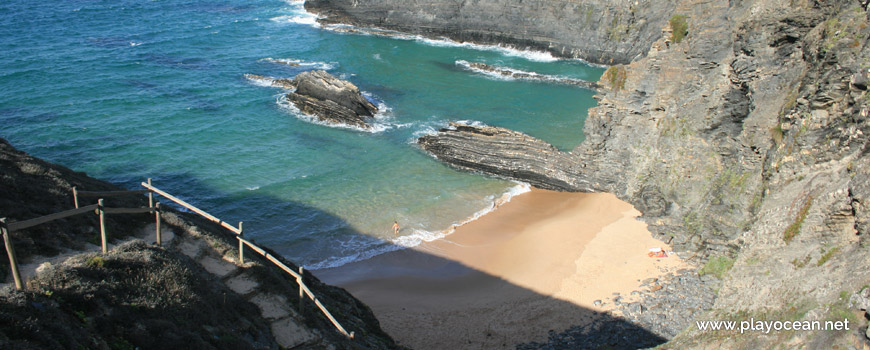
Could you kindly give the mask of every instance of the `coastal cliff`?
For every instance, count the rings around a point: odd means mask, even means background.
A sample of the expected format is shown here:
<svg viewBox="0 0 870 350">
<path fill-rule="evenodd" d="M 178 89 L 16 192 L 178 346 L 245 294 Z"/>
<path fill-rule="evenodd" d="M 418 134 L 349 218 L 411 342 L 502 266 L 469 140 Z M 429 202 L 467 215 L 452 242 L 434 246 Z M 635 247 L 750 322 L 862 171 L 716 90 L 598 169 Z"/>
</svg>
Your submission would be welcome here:
<svg viewBox="0 0 870 350">
<path fill-rule="evenodd" d="M 646 55 L 651 43 L 659 37 L 661 28 L 672 14 L 676 2 L 641 0 L 598 1 L 538 0 L 518 2 L 495 0 L 431 2 L 427 1 L 399 2 L 392 0 L 309 0 L 305 2 L 305 9 L 323 16 L 321 22 L 351 24 L 362 27 L 374 27 L 433 37 L 445 37 L 459 41 L 506 45 L 518 48 L 549 52 L 558 57 L 580 58 L 590 62 L 604 64 L 627 63 Z"/>
<path fill-rule="evenodd" d="M 559 169 L 571 168 L 577 179 L 595 179 L 596 191 L 611 192 L 641 209 L 652 233 L 670 242 L 687 259 L 704 265 L 699 274 L 721 278 L 715 301 L 700 306 L 711 311 L 675 324 L 665 337 L 686 329 L 665 348 L 724 346 L 728 348 L 763 348 L 782 343 L 811 344 L 815 347 L 864 346 L 866 322 L 858 305 L 870 280 L 868 189 L 870 185 L 868 70 L 870 66 L 868 1 L 707 1 L 685 0 L 664 4 L 658 13 L 650 7 L 633 7 L 634 21 L 657 25 L 655 35 L 633 38 L 643 48 L 628 56 L 623 45 L 602 39 L 602 29 L 577 26 L 572 33 L 554 41 L 564 43 L 575 37 L 587 38 L 595 48 L 585 55 L 569 50 L 565 56 L 625 64 L 611 66 L 601 79 L 597 107 L 591 109 L 584 128 L 585 141 L 569 153 L 553 153 L 554 164 L 543 164 L 533 151 L 544 146 L 519 147 L 525 136 L 489 143 L 471 126 L 449 128 L 419 141 L 424 149 L 457 167 L 539 183 L 571 183 Z M 478 11 L 511 24 L 493 25 L 499 33 L 475 38 L 460 19 L 471 5 L 450 3 L 411 6 L 409 11 L 379 12 L 384 2 L 352 1 L 357 7 L 333 1 L 312 1 L 310 7 L 333 21 L 376 26 L 430 35 L 445 35 L 455 39 L 510 44 L 527 41 L 530 35 L 517 28 L 526 22 L 502 15 L 507 4 Z M 850 332 L 786 332 L 770 337 L 698 330 L 690 320 L 851 320 Z M 559 2 L 525 3 L 516 9 L 542 25 L 560 28 L 585 21 L 568 18 L 551 18 L 545 9 Z M 668 317 L 649 318 L 661 305 L 652 296 L 627 317 L 650 326 Z M 527 150 L 526 161 L 493 170 L 491 158 L 518 159 L 516 150 Z M 534 175 L 506 176 L 516 169 L 535 169 Z M 591 190 L 563 185 L 562 190 Z M 552 50 L 550 44 L 528 48 Z"/>
</svg>

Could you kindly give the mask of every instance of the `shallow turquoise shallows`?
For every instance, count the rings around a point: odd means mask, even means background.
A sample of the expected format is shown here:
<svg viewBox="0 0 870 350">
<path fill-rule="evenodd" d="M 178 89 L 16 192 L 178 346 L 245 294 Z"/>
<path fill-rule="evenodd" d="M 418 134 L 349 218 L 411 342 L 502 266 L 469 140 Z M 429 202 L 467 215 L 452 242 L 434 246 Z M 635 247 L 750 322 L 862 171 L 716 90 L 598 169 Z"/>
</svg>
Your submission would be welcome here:
<svg viewBox="0 0 870 350">
<path fill-rule="evenodd" d="M 133 189 L 150 176 L 158 186 L 230 222 L 244 221 L 246 235 L 311 268 L 334 266 L 441 236 L 450 229 L 490 209 L 494 201 L 525 190 L 520 184 L 452 170 L 423 152 L 413 143 L 417 137 L 447 126 L 450 121 L 474 122 L 520 130 L 569 151 L 583 140 L 582 128 L 588 108 L 595 104 L 592 91 L 565 85 L 491 77 L 466 69 L 462 62 L 479 62 L 538 74 L 597 80 L 603 69 L 572 60 L 555 60 L 544 54 L 419 39 L 346 34 L 318 27 L 298 2 L 270 0 L 91 1 L 77 0 L 55 2 L 24 0 L 7 0 L 0 5 L 0 135 L 31 154 Z M 310 69 L 324 69 L 359 86 L 368 98 L 382 106 L 374 132 L 316 124 L 283 101 L 281 89 L 243 78 L 245 73 L 287 78 Z M 394 237 L 390 228 L 396 219 L 402 228 L 400 237 Z"/>
</svg>

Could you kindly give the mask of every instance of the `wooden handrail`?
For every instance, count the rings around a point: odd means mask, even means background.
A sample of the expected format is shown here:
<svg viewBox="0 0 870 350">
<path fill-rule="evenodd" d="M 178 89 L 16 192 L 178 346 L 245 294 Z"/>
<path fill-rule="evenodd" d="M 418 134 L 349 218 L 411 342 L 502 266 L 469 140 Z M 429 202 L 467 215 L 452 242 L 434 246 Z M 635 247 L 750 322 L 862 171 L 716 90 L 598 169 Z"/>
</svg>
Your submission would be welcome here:
<svg viewBox="0 0 870 350">
<path fill-rule="evenodd" d="M 241 234 L 241 230 L 235 227 L 200 209 L 195 207 L 180 199 L 154 187 L 142 181 L 141 185 L 146 188 L 153 192 L 161 195 L 186 208 L 214 222 L 218 223 L 225 228 L 237 234 Z"/>
<path fill-rule="evenodd" d="M 113 197 L 129 195 L 136 194 L 144 194 L 150 192 L 150 190 L 131 190 L 127 191 L 77 191 L 77 195 L 81 197 L 81 196 L 90 197 Z"/>
<path fill-rule="evenodd" d="M 0 219 L 0 230 L 2 234 L 7 254 L 10 260 L 10 266 L 15 282 L 16 289 L 21 290 L 23 286 L 17 264 L 13 245 L 10 238 L 10 232 L 32 227 L 52 221 L 83 214 L 94 211 L 99 215 L 100 227 L 101 248 L 103 253 L 107 253 L 108 246 L 105 219 L 105 214 L 124 214 L 147 213 L 159 211 L 159 208 L 108 208 L 103 205 L 103 198 L 100 198 L 96 204 L 47 215 L 41 217 L 15 222 L 6 223 L 6 218 Z M 124 194 L 145 193 L 141 191 L 128 191 Z M 159 221 L 160 218 L 158 213 L 157 218 L 157 227 L 159 231 Z M 74 187 L 73 191 L 74 197 L 78 192 Z M 160 242 L 159 232 L 157 242 Z"/>
<path fill-rule="evenodd" d="M 104 207 L 105 213 L 110 214 L 132 214 L 147 213 L 151 213 L 155 211 L 155 208 L 114 208 Z"/>
<path fill-rule="evenodd" d="M 36 218 L 27 220 L 7 223 L 7 228 L 10 232 L 28 228 L 51 221 L 60 219 L 96 210 L 99 206 L 96 204 L 76 209 L 73 209 Z"/>
<path fill-rule="evenodd" d="M 244 263 L 242 257 L 244 245 L 249 247 L 295 278 L 300 288 L 300 303 L 303 293 L 307 295 L 336 328 L 341 333 L 351 339 L 355 336 L 354 332 L 348 333 L 319 300 L 303 281 L 302 267 L 299 273 L 295 272 L 277 258 L 253 243 L 243 238 L 242 223 L 237 228 L 194 206 L 151 185 L 150 177 L 147 182 L 140 183 L 146 190 L 96 192 L 94 191 L 79 191 L 74 186 L 73 193 L 76 209 L 69 210 L 32 219 L 9 223 L 5 223 L 5 218 L 0 220 L 0 226 L 15 279 L 17 289 L 23 289 L 18 273 L 14 252 L 9 235 L 13 231 L 24 229 L 48 222 L 93 211 L 97 212 L 100 216 L 101 236 L 103 253 L 107 253 L 107 238 L 105 230 L 104 214 L 131 214 L 156 212 L 157 222 L 157 244 L 160 245 L 160 218 L 159 203 L 154 208 L 152 193 L 157 193 L 190 210 L 214 222 L 218 223 L 235 234 L 240 243 L 240 263 Z M 108 197 L 149 193 L 149 207 L 143 208 L 110 208 L 103 206 L 103 198 L 99 199 L 98 204 L 78 208 L 78 196 Z"/>
<path fill-rule="evenodd" d="M 238 236 L 237 239 L 258 253 L 262 255 L 277 266 L 295 278 L 301 289 L 315 304 L 337 329 L 341 333 L 351 339 L 355 336 L 354 332 L 348 333 L 326 308 L 322 304 L 319 300 L 303 281 L 303 276 L 300 274 L 295 272 L 275 257 L 253 243 Z"/>
</svg>

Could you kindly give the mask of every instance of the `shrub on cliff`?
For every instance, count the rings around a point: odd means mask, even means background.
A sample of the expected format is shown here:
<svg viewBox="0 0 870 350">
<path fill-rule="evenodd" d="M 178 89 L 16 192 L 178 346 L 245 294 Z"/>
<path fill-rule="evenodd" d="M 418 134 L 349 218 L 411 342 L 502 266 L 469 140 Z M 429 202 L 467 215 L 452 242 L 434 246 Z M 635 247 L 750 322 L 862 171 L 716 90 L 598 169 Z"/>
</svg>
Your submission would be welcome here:
<svg viewBox="0 0 870 350">
<path fill-rule="evenodd" d="M 671 41 L 675 43 L 680 43 L 683 39 L 688 33 L 688 23 L 685 15 L 673 15 L 669 21 L 672 30 Z"/>
<path fill-rule="evenodd" d="M 609 82 L 612 90 L 616 91 L 623 90 L 627 76 L 626 68 L 622 66 L 611 66 L 605 71 L 604 75 L 605 79 Z"/>
</svg>

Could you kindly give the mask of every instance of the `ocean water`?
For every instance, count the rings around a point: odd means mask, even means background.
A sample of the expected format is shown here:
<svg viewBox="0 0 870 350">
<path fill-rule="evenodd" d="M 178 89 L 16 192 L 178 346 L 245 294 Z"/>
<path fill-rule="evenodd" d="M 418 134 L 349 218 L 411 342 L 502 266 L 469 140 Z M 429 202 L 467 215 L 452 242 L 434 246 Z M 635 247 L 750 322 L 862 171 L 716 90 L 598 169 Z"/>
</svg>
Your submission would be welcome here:
<svg viewBox="0 0 870 350">
<path fill-rule="evenodd" d="M 489 76 L 466 69 L 463 63 L 478 61 L 518 71 L 596 81 L 604 70 L 575 60 L 559 60 L 542 53 L 405 36 L 401 38 L 344 33 L 319 26 L 314 16 L 303 11 L 301 2 L 273 0 L 180 0 L 176 1 L 74 0 L 59 2 L 7 0 L 0 4 L 0 135 L 31 154 L 133 189 L 150 176 L 156 185 L 229 222 L 244 221 L 246 235 L 311 268 L 333 266 L 434 239 L 490 210 L 495 203 L 527 190 L 526 185 L 453 170 L 428 155 L 413 143 L 417 137 L 447 126 L 450 121 L 466 121 L 517 129 L 569 151 L 583 140 L 582 128 L 588 108 L 594 105 L 593 92 L 576 87 Z M 320 124 L 300 113 L 283 99 L 283 90 L 244 78 L 245 73 L 287 78 L 310 69 L 324 69 L 359 86 L 367 97 L 382 107 L 373 132 Z M 390 227 L 395 219 L 402 225 L 401 237 L 393 237 Z"/>
</svg>

